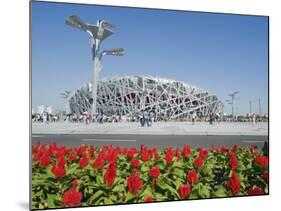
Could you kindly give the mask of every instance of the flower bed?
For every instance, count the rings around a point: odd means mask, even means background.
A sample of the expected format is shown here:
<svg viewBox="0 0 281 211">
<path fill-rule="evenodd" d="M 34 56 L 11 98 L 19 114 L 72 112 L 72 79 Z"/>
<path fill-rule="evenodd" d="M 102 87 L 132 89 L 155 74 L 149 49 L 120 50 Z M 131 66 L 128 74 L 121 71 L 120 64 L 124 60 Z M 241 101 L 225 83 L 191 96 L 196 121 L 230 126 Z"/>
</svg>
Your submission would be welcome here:
<svg viewBox="0 0 281 211">
<path fill-rule="evenodd" d="M 218 148 L 214 144 L 210 150 L 202 148 L 192 149 L 188 146 L 177 148 L 169 147 L 162 151 L 141 145 L 139 149 L 133 148 L 124 148 L 109 146 L 96 147 L 91 145 L 83 145 L 77 148 L 68 148 L 64 146 L 58 146 L 54 143 L 49 145 L 36 144 L 32 148 L 32 209 L 56 208 L 113 204 L 176 200 L 250 195 L 260 195 L 268 193 L 268 157 L 253 146 L 249 147 L 235 145 L 231 148 L 224 147 Z"/>
</svg>

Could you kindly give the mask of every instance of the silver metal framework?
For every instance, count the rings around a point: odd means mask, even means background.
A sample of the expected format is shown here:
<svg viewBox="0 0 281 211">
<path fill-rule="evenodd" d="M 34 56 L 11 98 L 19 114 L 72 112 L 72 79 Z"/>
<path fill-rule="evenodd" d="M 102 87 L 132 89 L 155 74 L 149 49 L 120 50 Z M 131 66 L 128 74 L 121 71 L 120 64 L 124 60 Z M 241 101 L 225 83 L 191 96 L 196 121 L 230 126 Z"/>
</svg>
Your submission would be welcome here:
<svg viewBox="0 0 281 211">
<path fill-rule="evenodd" d="M 207 91 L 180 81 L 173 80 L 157 77 L 138 75 L 136 76 L 122 76 L 98 81 L 97 86 L 97 111 L 108 115 L 115 114 L 135 116 L 139 114 L 143 110 L 156 112 L 155 113 L 159 116 L 169 119 L 175 119 L 185 117 L 194 112 L 201 116 L 208 116 L 212 113 L 223 114 L 224 104 L 214 95 L 210 95 Z M 92 101 L 92 84 L 88 83 L 70 94 L 68 98 L 69 106 L 72 113 L 77 113 L 90 112 Z"/>
</svg>

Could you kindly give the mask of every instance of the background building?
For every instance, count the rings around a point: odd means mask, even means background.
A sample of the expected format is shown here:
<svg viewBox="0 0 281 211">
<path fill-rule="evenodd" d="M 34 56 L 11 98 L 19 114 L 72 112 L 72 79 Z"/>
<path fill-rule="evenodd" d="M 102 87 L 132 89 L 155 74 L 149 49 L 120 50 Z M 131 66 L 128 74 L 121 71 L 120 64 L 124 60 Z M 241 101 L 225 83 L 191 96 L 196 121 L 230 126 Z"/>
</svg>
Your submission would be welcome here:
<svg viewBox="0 0 281 211">
<path fill-rule="evenodd" d="M 157 77 L 137 75 L 138 76 L 126 76 L 116 77 L 109 79 L 98 81 L 97 100 L 97 112 L 109 115 L 113 114 L 134 116 L 139 115 L 142 110 L 155 112 L 157 116 L 166 119 L 174 119 L 187 117 L 194 112 L 196 112 L 198 116 L 208 116 L 212 113 L 223 114 L 223 103 L 219 100 L 217 96 L 209 94 L 207 91 L 180 81 L 173 80 Z M 80 114 L 86 112 L 90 112 L 92 100 L 91 96 L 92 86 L 90 82 L 84 86 L 70 93 L 68 100 L 69 106 L 71 113 L 76 113 Z"/>
</svg>

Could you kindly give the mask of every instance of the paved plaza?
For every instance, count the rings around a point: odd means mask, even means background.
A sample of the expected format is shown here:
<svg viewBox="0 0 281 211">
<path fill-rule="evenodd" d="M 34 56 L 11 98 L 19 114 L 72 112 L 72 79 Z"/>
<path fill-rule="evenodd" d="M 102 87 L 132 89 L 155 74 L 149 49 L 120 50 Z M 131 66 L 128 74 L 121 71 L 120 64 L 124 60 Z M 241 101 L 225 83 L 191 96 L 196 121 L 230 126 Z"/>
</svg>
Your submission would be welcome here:
<svg viewBox="0 0 281 211">
<path fill-rule="evenodd" d="M 258 123 L 254 125 L 250 123 L 243 123 L 227 122 L 215 123 L 212 125 L 206 122 L 197 122 L 193 126 L 191 122 L 155 122 L 152 126 L 148 127 L 141 127 L 140 123 L 136 122 L 107 123 L 100 124 L 94 123 L 87 125 L 82 123 L 60 122 L 50 123 L 46 124 L 42 123 L 32 123 L 32 134 L 115 134 L 150 135 L 237 135 L 268 136 L 268 123 Z"/>
</svg>

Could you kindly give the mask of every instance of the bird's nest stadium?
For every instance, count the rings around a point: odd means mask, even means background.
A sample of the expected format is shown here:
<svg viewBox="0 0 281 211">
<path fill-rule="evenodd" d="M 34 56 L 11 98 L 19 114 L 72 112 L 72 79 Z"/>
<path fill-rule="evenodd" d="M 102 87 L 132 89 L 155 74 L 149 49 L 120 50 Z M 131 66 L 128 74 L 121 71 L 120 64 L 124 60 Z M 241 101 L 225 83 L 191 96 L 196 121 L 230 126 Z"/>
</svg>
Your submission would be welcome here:
<svg viewBox="0 0 281 211">
<path fill-rule="evenodd" d="M 176 119 L 188 117 L 195 111 L 199 116 L 208 116 L 212 113 L 223 114 L 223 103 L 219 100 L 217 96 L 211 94 L 203 89 L 193 86 L 181 81 L 167 79 L 159 77 L 137 75 L 135 76 L 126 76 L 114 77 L 109 79 L 99 80 L 97 91 L 97 112 L 109 115 L 117 114 L 118 115 L 134 116 L 139 115 L 142 110 L 149 112 L 154 112 L 159 116 L 168 119 Z M 80 114 L 91 111 L 92 97 L 92 88 L 91 83 L 89 83 L 70 93 L 68 97 L 68 101 L 70 112 Z"/>
</svg>

